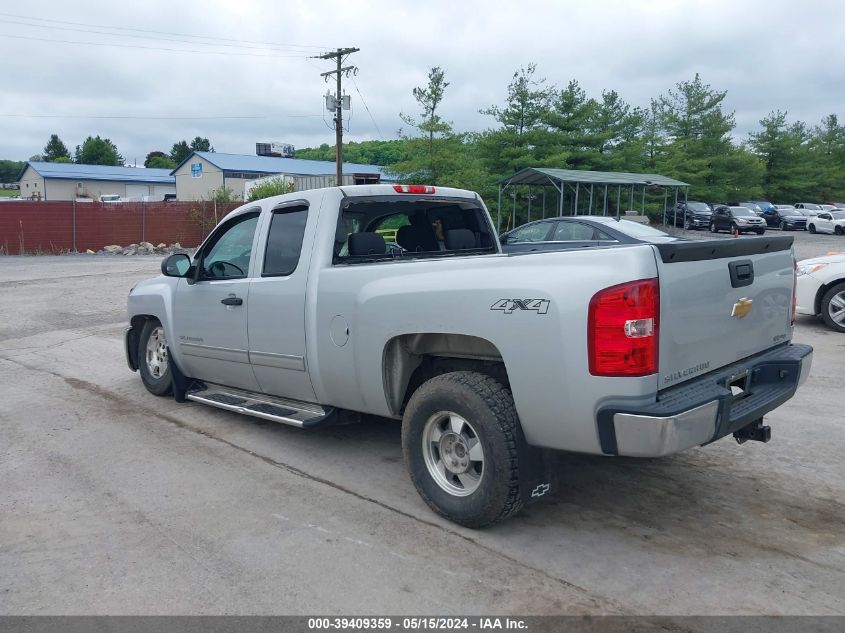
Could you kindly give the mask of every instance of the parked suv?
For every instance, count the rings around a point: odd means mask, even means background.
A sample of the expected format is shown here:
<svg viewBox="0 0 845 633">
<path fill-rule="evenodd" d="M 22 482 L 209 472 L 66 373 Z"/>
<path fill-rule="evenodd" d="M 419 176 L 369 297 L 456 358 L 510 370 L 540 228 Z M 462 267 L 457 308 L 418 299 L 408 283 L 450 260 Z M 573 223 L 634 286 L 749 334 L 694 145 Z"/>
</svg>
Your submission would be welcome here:
<svg viewBox="0 0 845 633">
<path fill-rule="evenodd" d="M 696 201 L 679 202 L 667 211 L 666 223 L 676 227 L 683 226 L 684 230 L 697 229 L 704 229 L 709 226 L 712 209 L 707 203 Z"/>
<path fill-rule="evenodd" d="M 805 230 L 807 226 L 807 217 L 795 209 L 781 209 L 774 207 L 769 210 L 765 210 L 762 216 L 768 227 L 777 227 L 783 230 Z"/>
<path fill-rule="evenodd" d="M 765 220 L 755 214 L 751 209 L 741 206 L 730 206 L 722 205 L 714 208 L 710 224 L 710 231 L 714 233 L 724 230 L 741 233 L 748 232 L 755 232 L 761 236 L 765 231 L 766 225 Z"/>
</svg>

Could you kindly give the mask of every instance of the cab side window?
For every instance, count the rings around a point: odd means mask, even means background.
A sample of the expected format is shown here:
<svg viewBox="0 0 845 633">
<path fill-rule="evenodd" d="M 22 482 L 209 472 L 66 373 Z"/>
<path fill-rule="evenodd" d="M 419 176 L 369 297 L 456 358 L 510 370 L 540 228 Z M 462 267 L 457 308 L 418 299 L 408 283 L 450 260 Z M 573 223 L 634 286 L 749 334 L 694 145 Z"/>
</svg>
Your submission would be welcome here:
<svg viewBox="0 0 845 633">
<path fill-rule="evenodd" d="M 253 242 L 258 222 L 259 212 L 255 211 L 235 218 L 221 228 L 218 232 L 206 246 L 200 264 L 200 279 L 212 280 L 221 279 L 235 279 L 247 277 L 252 253 Z"/>
<path fill-rule="evenodd" d="M 272 217 L 268 234 L 263 266 L 262 276 L 287 276 L 292 274 L 297 267 L 301 253 L 308 212 L 308 206 L 299 205 L 274 210 Z"/>
</svg>

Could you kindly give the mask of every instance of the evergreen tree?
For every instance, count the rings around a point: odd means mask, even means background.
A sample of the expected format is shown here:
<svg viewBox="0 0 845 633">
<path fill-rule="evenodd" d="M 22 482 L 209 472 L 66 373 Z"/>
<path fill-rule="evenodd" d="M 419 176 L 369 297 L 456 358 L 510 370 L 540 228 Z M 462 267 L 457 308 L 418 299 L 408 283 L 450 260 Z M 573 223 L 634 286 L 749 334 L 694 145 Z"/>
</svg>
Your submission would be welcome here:
<svg viewBox="0 0 845 633">
<path fill-rule="evenodd" d="M 173 145 L 170 152 L 170 158 L 178 165 L 188 157 L 192 152 L 192 150 L 186 141 L 182 140 L 175 143 Z"/>
<path fill-rule="evenodd" d="M 48 162 L 63 162 L 58 159 L 67 159 L 67 162 L 70 162 L 70 154 L 66 146 L 60 139 L 57 134 L 52 134 L 49 140 L 43 150 L 43 159 Z"/>
<path fill-rule="evenodd" d="M 196 136 L 190 144 L 190 149 L 194 151 L 213 152 L 215 151 L 208 138 Z"/>
<path fill-rule="evenodd" d="M 759 158 L 763 166 L 762 186 L 765 198 L 777 202 L 795 201 L 799 198 L 815 197 L 813 193 L 815 186 L 809 163 L 809 134 L 804 124 L 800 122 L 789 124 L 787 120 L 787 113 L 778 110 L 771 113 L 759 121 L 762 131 L 749 134 L 748 146 Z"/>
<path fill-rule="evenodd" d="M 454 135 L 451 124 L 440 116 L 438 111 L 449 83 L 445 81 L 445 73 L 440 67 L 433 67 L 428 74 L 428 85 L 424 87 L 415 87 L 412 92 L 422 110 L 420 120 L 404 114 L 399 114 L 403 121 L 425 136 L 421 138 L 407 138 L 402 159 L 393 166 L 393 170 L 403 178 L 431 184 L 442 184 L 441 176 L 453 177 L 450 172 L 458 147 L 462 145 L 464 137 Z"/>
</svg>

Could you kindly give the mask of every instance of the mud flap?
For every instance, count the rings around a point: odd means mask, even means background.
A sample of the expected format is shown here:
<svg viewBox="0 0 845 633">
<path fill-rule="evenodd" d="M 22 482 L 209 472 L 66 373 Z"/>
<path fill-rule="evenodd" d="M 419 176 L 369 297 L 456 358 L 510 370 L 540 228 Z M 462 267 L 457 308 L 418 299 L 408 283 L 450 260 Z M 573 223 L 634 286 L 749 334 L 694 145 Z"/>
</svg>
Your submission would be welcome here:
<svg viewBox="0 0 845 633">
<path fill-rule="evenodd" d="M 552 468 L 552 460 L 548 450 L 528 445 L 523 442 L 519 455 L 519 469 L 520 495 L 523 505 L 525 506 L 549 497 L 551 492 L 557 487 L 553 485 Z"/>
<path fill-rule="evenodd" d="M 182 403 L 186 402 L 186 393 L 192 381 L 183 375 L 173 358 L 170 348 L 168 346 L 168 358 L 170 363 L 172 386 L 172 388 L 174 399 L 177 403 Z"/>
</svg>

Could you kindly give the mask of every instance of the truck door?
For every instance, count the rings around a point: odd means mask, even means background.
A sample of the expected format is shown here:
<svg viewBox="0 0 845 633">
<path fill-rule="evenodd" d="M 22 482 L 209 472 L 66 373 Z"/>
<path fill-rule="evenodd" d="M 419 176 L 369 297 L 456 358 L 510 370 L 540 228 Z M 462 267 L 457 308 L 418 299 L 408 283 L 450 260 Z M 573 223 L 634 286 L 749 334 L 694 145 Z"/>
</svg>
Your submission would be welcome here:
<svg viewBox="0 0 845 633">
<path fill-rule="evenodd" d="M 264 255 L 250 284 L 248 320 L 250 361 L 262 391 L 267 394 L 311 402 L 317 401 L 307 370 L 305 346 L 306 288 L 311 247 L 314 240 L 315 222 L 308 223 L 309 207 L 303 200 L 282 204 L 272 210 L 263 246 L 258 252 Z"/>
<path fill-rule="evenodd" d="M 188 376 L 215 383 L 251 390 L 258 390 L 258 384 L 249 361 L 247 331 L 247 305 L 249 289 L 249 273 L 259 216 L 259 209 L 235 217 L 218 227 L 204 246 L 196 262 L 199 270 L 196 282 L 190 285 L 186 279 L 179 279 L 174 299 L 175 338 L 183 359 L 183 372 Z"/>
</svg>

